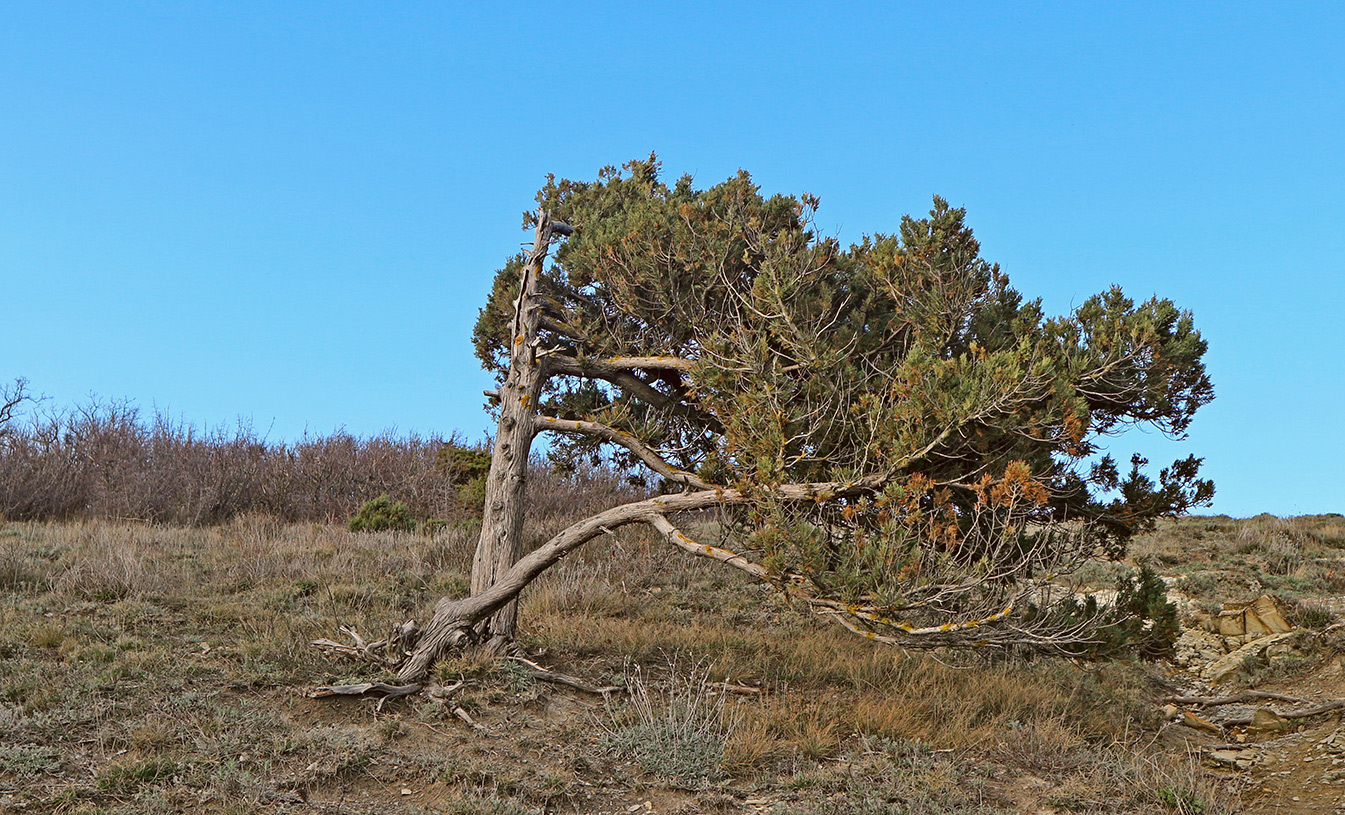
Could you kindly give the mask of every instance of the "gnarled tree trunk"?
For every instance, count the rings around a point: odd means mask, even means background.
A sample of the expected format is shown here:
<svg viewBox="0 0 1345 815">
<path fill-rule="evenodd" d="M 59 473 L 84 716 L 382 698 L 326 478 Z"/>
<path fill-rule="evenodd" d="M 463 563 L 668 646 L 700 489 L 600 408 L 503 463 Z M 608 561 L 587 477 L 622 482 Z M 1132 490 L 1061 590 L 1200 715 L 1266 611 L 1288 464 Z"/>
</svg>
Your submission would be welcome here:
<svg viewBox="0 0 1345 815">
<path fill-rule="evenodd" d="M 523 504 L 531 442 L 537 431 L 534 419 L 542 380 L 537 348 L 540 316 L 536 301 L 538 280 L 552 235 L 552 224 L 548 214 L 542 213 L 536 228 L 534 246 L 522 270 L 519 295 L 516 301 L 509 372 L 499 394 L 501 410 L 485 492 L 482 528 L 472 567 L 470 592 L 473 596 L 483 594 L 518 560 L 521 550 L 524 509 Z M 512 640 L 516 633 L 517 603 L 511 600 L 483 624 L 479 633 L 493 639 Z"/>
</svg>

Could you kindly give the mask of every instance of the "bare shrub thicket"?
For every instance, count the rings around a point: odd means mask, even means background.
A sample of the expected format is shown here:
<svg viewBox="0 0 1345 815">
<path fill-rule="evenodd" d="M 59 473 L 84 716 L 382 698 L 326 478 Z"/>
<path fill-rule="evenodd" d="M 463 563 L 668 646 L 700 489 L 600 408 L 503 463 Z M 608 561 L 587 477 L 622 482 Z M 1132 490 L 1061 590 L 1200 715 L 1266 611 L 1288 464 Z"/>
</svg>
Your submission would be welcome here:
<svg viewBox="0 0 1345 815">
<path fill-rule="evenodd" d="M 156 411 L 151 417 L 126 402 L 95 401 L 73 409 L 36 414 L 9 422 L 0 440 L 0 517 L 15 520 L 129 519 L 196 526 L 223 522 L 240 515 L 259 514 L 290 522 L 344 522 L 366 501 L 385 494 L 407 505 L 416 518 L 461 521 L 480 513 L 455 466 L 453 457 L 440 454 L 447 448 L 466 446 L 456 437 L 385 434 L 364 438 L 340 431 L 324 436 L 307 436 L 291 443 L 267 441 L 246 424 L 204 430 Z M 571 513 L 581 504 L 615 502 L 619 479 L 599 472 L 579 475 L 586 488 L 577 495 L 571 485 L 577 480 L 541 469 L 537 473 L 532 493 L 539 516 Z"/>
</svg>

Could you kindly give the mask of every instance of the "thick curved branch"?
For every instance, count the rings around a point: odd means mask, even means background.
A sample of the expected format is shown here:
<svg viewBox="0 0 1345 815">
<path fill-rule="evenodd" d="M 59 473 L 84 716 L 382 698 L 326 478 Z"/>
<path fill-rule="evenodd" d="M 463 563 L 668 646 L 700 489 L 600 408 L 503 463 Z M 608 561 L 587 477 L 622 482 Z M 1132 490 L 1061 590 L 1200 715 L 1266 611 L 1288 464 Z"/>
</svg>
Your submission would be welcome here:
<svg viewBox="0 0 1345 815">
<path fill-rule="evenodd" d="M 568 553 L 597 537 L 625 525 L 652 521 L 653 516 L 727 505 L 740 505 L 752 500 L 752 495 L 736 489 L 711 489 L 676 495 L 664 495 L 615 507 L 592 516 L 569 527 L 532 552 L 517 561 L 486 590 L 461 600 L 443 598 L 436 604 L 434 617 L 418 643 L 415 652 L 399 670 L 398 677 L 405 683 L 417 682 L 424 678 L 433 662 L 469 628 L 515 599 L 524 588 Z M 884 473 L 851 482 L 823 482 L 780 485 L 768 490 L 784 501 L 812 501 L 822 497 L 841 497 L 870 493 L 888 479 Z"/>
<path fill-rule="evenodd" d="M 945 431 L 926 446 L 902 459 L 889 469 L 848 481 L 794 483 L 761 488 L 750 492 L 738 489 L 715 488 L 673 495 L 664 495 L 619 506 L 594 515 L 567 528 L 515 563 L 485 590 L 461 600 L 443 598 L 436 604 L 434 617 L 419 641 L 415 652 L 399 670 L 399 678 L 405 683 L 421 681 L 442 651 L 461 638 L 462 632 L 514 600 L 525 587 L 571 551 L 599 536 L 622 526 L 642 522 L 658 525 L 655 518 L 678 512 L 745 504 L 764 494 L 786 502 L 822 501 L 870 494 L 880 489 L 904 468 L 926 456 L 949 432 Z"/>
<path fill-rule="evenodd" d="M 715 486 L 704 481 L 693 473 L 674 467 L 634 436 L 598 422 L 566 419 L 542 415 L 534 417 L 535 426 L 539 429 L 597 437 L 625 448 L 633 453 L 654 472 L 671 482 L 701 490 L 712 490 Z"/>
</svg>

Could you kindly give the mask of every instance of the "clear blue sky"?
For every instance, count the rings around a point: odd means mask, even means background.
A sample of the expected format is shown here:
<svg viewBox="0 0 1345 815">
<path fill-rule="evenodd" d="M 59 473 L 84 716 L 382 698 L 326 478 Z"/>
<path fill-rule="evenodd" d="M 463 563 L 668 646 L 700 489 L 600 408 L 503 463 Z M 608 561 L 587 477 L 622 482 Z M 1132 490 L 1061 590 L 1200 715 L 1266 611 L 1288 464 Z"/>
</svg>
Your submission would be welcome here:
<svg viewBox="0 0 1345 815">
<path fill-rule="evenodd" d="M 1187 443 L 1126 437 L 1114 449 L 1140 448 L 1165 462 L 1195 451 L 1219 487 L 1213 510 L 1238 515 L 1345 511 L 1345 5 L 1149 3 L 600 4 L 106 3 L 7 3 L 0 6 L 0 277 L 4 303 L 0 377 L 25 376 L 56 404 L 72 404 L 94 391 L 210 425 L 246 418 L 275 440 L 342 427 L 363 435 L 389 428 L 480 436 L 489 428 L 480 392 L 490 382 L 472 357 L 468 335 L 496 267 L 525 240 L 519 218 L 546 174 L 591 179 L 599 167 L 658 151 L 669 174 L 691 173 L 705 186 L 745 167 L 767 191 L 820 194 L 820 224 L 846 242 L 895 227 L 902 213 L 924 211 L 935 192 L 966 208 L 988 258 L 1000 262 L 1017 288 L 1060 313 L 1114 282 L 1138 299 L 1158 293 L 1194 311 L 1218 398 L 1197 416 Z"/>
</svg>

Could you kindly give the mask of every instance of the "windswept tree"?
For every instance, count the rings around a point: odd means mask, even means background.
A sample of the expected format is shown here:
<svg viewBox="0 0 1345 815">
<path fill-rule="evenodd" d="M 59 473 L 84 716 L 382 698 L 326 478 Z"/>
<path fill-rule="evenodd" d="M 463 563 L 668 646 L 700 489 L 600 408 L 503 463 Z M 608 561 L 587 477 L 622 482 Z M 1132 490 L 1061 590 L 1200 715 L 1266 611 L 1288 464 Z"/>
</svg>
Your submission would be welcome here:
<svg viewBox="0 0 1345 815">
<path fill-rule="evenodd" d="M 1136 531 L 1210 500 L 1214 486 L 1198 477 L 1199 458 L 1190 457 L 1150 475 L 1137 455 L 1124 470 L 1099 450 L 1100 438 L 1140 423 L 1181 439 L 1195 411 L 1213 397 L 1201 359 L 1206 347 L 1187 312 L 1160 298 L 1137 304 L 1115 287 L 1089 299 L 1067 316 L 1046 317 L 1038 300 L 1024 300 L 997 266 L 983 259 L 962 211 L 937 198 L 927 218 L 903 218 L 896 233 L 872 235 L 847 248 L 813 228 L 816 197 L 763 196 L 746 172 L 700 191 L 688 176 L 665 184 L 654 157 L 601 171 L 596 182 L 547 181 L 525 223 L 535 231 L 534 247 L 500 269 L 473 335 L 478 357 L 499 376 L 499 420 L 469 598 L 444 598 L 398 675 L 417 682 L 445 649 L 468 641 L 506 644 L 516 633 L 515 599 L 528 583 L 575 548 L 624 524 L 648 524 L 679 548 L 741 570 L 864 637 L 912 648 L 958 645 L 1060 649 L 1094 640 L 1100 620 L 1052 600 L 1051 582 L 1098 551 L 1119 554 Z M 660 488 L 657 496 L 612 508 L 562 530 L 532 553 L 520 551 L 524 489 L 532 441 L 541 432 L 556 434 L 550 452 L 561 461 L 599 458 L 649 472 Z M 682 518 L 713 511 L 714 540 L 694 540 Z"/>
</svg>

